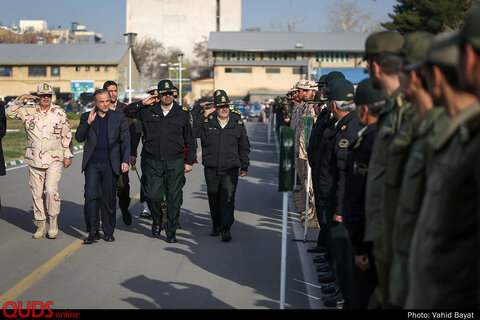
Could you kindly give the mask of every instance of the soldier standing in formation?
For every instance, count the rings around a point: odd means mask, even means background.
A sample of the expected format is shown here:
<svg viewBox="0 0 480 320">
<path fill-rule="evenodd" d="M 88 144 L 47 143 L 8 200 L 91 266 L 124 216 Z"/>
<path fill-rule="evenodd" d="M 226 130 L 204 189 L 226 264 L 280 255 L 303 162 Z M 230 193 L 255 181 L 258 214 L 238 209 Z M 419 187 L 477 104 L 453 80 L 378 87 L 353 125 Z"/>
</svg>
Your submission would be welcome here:
<svg viewBox="0 0 480 320">
<path fill-rule="evenodd" d="M 235 199 L 235 194 L 239 176 L 242 177 L 246 176 L 248 171 L 250 146 L 245 126 L 239 113 L 230 109 L 230 101 L 225 91 L 217 89 L 214 93 L 214 104 L 215 108 L 205 112 L 202 117 L 197 118 L 194 124 L 195 137 L 201 138 L 202 150 L 202 163 L 204 167 L 204 171 L 212 223 L 212 229 L 211 236 L 222 235 L 222 241 L 229 242 L 232 238 L 230 229 L 234 221 Z"/>
<path fill-rule="evenodd" d="M 73 155 L 70 149 L 72 140 L 71 128 L 65 112 L 61 107 L 52 104 L 53 88 L 48 82 L 42 82 L 37 85 L 37 96 L 24 94 L 15 99 L 6 111 L 6 115 L 12 118 L 19 119 L 23 122 L 27 135 L 27 146 L 25 154 L 25 163 L 29 165 L 29 182 L 33 197 L 34 216 L 38 227 L 37 231 L 33 234 L 33 238 L 37 239 L 45 237 L 47 233 L 46 226 L 47 215 L 49 218 L 49 224 L 48 237 L 52 239 L 56 238 L 58 233 L 57 217 L 60 212 L 60 203 L 61 199 L 58 190 L 58 184 L 61 177 L 62 167 L 67 168 L 71 165 Z M 34 104 L 25 104 L 24 100 L 39 100 Z"/>
</svg>

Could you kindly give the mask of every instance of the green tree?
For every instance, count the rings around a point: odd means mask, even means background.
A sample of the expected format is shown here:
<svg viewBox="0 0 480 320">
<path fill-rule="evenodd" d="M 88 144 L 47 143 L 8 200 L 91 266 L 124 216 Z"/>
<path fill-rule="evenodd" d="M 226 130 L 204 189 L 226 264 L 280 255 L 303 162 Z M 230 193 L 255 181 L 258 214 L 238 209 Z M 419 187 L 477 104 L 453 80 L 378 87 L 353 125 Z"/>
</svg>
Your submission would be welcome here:
<svg viewBox="0 0 480 320">
<path fill-rule="evenodd" d="M 459 28 L 464 20 L 465 16 L 474 5 L 479 3 L 479 0 L 397 0 L 397 4 L 394 7 L 394 14 L 388 14 L 392 21 L 386 22 L 381 25 L 388 30 L 395 30 L 403 34 L 418 31 L 425 31 L 435 33 Z"/>
</svg>

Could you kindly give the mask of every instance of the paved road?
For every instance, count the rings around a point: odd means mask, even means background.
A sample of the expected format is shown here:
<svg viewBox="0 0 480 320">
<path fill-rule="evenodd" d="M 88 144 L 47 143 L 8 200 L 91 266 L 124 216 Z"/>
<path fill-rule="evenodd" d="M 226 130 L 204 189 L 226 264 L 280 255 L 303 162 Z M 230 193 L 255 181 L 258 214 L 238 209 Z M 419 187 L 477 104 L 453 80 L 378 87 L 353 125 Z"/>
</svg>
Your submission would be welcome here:
<svg viewBox="0 0 480 320">
<path fill-rule="evenodd" d="M 139 183 L 134 172 L 130 172 L 133 222 L 131 226 L 124 226 L 118 209 L 115 242 L 109 243 L 102 240 L 93 245 L 83 245 L 82 240 L 85 235 L 83 215 L 83 194 L 84 178 L 80 171 L 82 152 L 77 153 L 72 166 L 63 172 L 60 187 L 62 202 L 59 224 L 60 232 L 57 240 L 31 238 L 36 229 L 33 219 L 32 202 L 28 184 L 28 168 L 22 166 L 10 169 L 5 177 L 0 177 L 0 193 L 3 206 L 0 213 L 0 271 L 0 306 L 7 301 L 52 301 L 55 309 L 153 309 L 164 308 L 187 309 L 191 308 L 212 309 L 278 309 L 280 298 L 280 275 L 282 215 L 282 194 L 277 191 L 278 155 L 274 142 L 268 143 L 265 125 L 261 123 L 248 123 L 247 128 L 251 143 L 251 166 L 247 177 L 240 179 L 237 190 L 235 220 L 232 230 L 232 242 L 223 243 L 220 237 L 209 237 L 211 227 L 202 165 L 198 163 L 187 177 L 180 219 L 182 229 L 177 232 L 178 244 L 166 244 L 163 231 L 160 239 L 153 238 L 150 233 L 151 220 L 140 219 L 141 205 L 138 201 Z M 303 231 L 295 213 L 289 215 L 285 309 L 322 309 L 320 289 L 317 285 L 312 257 L 305 249 L 313 244 L 290 240 L 303 238 Z M 307 238 L 316 239 L 317 230 L 310 230 Z"/>
</svg>

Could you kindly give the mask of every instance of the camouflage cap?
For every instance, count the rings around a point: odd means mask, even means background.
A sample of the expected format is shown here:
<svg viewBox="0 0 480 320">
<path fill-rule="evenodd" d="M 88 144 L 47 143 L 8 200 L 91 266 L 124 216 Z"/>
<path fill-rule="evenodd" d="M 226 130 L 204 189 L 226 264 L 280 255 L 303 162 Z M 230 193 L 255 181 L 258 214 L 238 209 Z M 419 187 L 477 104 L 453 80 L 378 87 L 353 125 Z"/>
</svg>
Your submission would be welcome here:
<svg viewBox="0 0 480 320">
<path fill-rule="evenodd" d="M 42 82 L 37 85 L 37 94 L 40 95 L 53 95 L 53 89 L 51 85 L 47 82 Z"/>
<path fill-rule="evenodd" d="M 318 88 L 316 82 L 308 80 L 301 80 L 297 82 L 295 86 L 296 89 L 309 90 L 318 90 Z"/>
<path fill-rule="evenodd" d="M 454 40 L 457 36 L 457 33 L 453 32 L 443 32 L 434 36 L 430 46 L 427 53 L 426 60 L 429 63 L 437 65 L 450 66 L 456 66 L 457 64 L 459 53 L 459 49 Z"/>
<path fill-rule="evenodd" d="M 428 32 L 419 31 L 410 34 L 405 37 L 405 42 L 403 47 L 401 51 L 404 61 L 404 70 L 408 71 L 416 69 L 425 63 L 426 56 L 434 35 Z"/>
<path fill-rule="evenodd" d="M 353 84 L 349 81 L 345 79 L 338 79 L 333 82 L 332 85 L 329 90 L 329 98 L 330 100 L 341 101 L 349 101 L 353 102 L 355 89 L 354 88 Z"/>
<path fill-rule="evenodd" d="M 227 93 L 223 90 L 219 90 L 221 89 L 214 91 L 214 106 L 217 107 L 222 107 L 227 106 L 230 104 L 230 100 L 228 97 Z"/>
<path fill-rule="evenodd" d="M 382 91 L 377 89 L 374 89 L 369 78 L 368 78 L 361 81 L 358 85 L 355 93 L 354 100 L 355 104 L 358 106 L 367 104 L 371 104 L 377 102 L 386 100 L 386 98 Z"/>
<path fill-rule="evenodd" d="M 365 45 L 365 53 L 367 57 L 373 54 L 386 53 L 390 53 L 399 54 L 400 50 L 403 46 L 404 42 L 404 38 L 399 32 L 395 31 L 381 31 L 370 34 L 367 38 Z"/>
<path fill-rule="evenodd" d="M 158 92 L 159 94 L 171 92 L 175 91 L 175 89 L 176 89 L 171 81 L 167 79 L 166 79 L 159 81 L 157 88 L 158 88 Z"/>
</svg>

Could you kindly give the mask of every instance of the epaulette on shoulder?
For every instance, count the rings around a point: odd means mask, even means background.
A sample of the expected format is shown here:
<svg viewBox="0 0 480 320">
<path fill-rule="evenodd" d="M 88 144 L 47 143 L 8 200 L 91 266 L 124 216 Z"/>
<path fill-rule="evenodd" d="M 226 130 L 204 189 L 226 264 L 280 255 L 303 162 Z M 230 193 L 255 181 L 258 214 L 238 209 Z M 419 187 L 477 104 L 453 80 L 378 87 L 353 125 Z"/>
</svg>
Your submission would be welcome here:
<svg viewBox="0 0 480 320">
<path fill-rule="evenodd" d="M 240 115 L 242 114 L 238 111 L 234 109 L 233 109 L 230 111 L 238 115 Z"/>
</svg>

